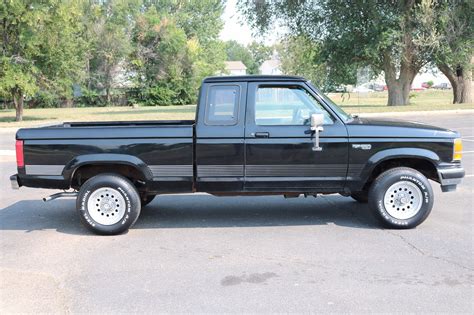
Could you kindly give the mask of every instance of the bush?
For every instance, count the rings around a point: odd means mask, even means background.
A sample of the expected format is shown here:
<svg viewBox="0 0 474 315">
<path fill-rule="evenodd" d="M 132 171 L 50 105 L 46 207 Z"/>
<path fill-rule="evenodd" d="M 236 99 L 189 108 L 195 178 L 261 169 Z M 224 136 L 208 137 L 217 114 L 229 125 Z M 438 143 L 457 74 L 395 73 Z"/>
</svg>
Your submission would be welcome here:
<svg viewBox="0 0 474 315">
<path fill-rule="evenodd" d="M 95 91 L 86 89 L 82 89 L 82 96 L 78 97 L 75 98 L 75 102 L 74 102 L 76 107 L 103 107 L 107 106 L 105 98 L 103 97 Z"/>
<path fill-rule="evenodd" d="M 27 103 L 29 108 L 51 108 L 60 107 L 62 101 L 59 97 L 54 94 L 47 91 L 38 91 Z"/>
<path fill-rule="evenodd" d="M 177 90 L 171 87 L 166 81 L 155 86 L 142 89 L 137 88 L 131 89 L 127 92 L 128 101 L 132 104 L 137 104 L 147 106 L 163 106 L 178 105 L 189 104 L 189 98 L 187 94 L 182 90 Z"/>
</svg>

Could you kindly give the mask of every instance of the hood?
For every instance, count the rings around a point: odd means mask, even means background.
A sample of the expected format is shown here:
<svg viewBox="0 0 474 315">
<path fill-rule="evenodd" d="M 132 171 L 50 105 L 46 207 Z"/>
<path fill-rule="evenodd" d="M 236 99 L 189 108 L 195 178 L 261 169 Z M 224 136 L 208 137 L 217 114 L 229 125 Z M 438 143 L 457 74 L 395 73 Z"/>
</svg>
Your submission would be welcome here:
<svg viewBox="0 0 474 315">
<path fill-rule="evenodd" d="M 460 136 L 458 132 L 422 123 L 392 119 L 368 118 L 363 118 L 355 117 L 352 121 L 347 123 L 348 132 L 350 137 L 395 137 L 418 138 L 455 138 Z"/>
</svg>

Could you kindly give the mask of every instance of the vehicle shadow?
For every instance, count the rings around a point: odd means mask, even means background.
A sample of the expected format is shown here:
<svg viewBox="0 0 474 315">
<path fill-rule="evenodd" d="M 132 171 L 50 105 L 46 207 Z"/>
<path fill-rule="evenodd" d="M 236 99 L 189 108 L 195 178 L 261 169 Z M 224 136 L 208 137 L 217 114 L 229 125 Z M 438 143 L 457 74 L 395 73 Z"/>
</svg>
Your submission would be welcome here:
<svg viewBox="0 0 474 315">
<path fill-rule="evenodd" d="M 168 195 L 156 197 L 153 202 L 143 208 L 139 219 L 133 229 L 199 228 L 291 226 L 314 225 L 323 225 L 332 224 L 349 228 L 378 229 L 379 225 L 370 213 L 367 205 L 358 203 L 349 198 L 334 195 L 312 198 L 285 199 L 281 196 L 259 197 L 216 197 L 208 195 Z M 18 202 L 0 210 L 0 231 L 17 230 L 27 232 L 50 229 L 54 229 L 62 233 L 84 235 L 91 234 L 80 223 L 75 210 L 75 202 L 71 200 L 57 200 L 47 203 L 29 200 Z"/>
</svg>

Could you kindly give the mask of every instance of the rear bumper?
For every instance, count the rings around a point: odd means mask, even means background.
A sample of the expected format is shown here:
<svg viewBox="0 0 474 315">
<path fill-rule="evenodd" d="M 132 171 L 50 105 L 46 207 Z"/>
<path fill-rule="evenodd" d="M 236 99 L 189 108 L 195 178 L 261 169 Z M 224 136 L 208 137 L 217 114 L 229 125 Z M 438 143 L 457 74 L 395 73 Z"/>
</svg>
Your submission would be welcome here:
<svg viewBox="0 0 474 315">
<path fill-rule="evenodd" d="M 69 182 L 65 180 L 63 176 L 56 176 L 34 175 L 22 175 L 21 173 L 10 176 L 10 180 L 12 189 L 17 189 L 22 186 L 27 187 L 37 188 L 56 189 L 69 189 Z"/>
<path fill-rule="evenodd" d="M 461 165 L 462 164 L 449 164 L 438 167 L 438 175 L 442 190 L 444 192 L 454 191 L 457 185 L 461 183 L 462 179 L 465 175 L 465 171 Z"/>
<path fill-rule="evenodd" d="M 19 189 L 21 185 L 20 184 L 18 180 L 18 176 L 15 174 L 10 176 L 11 188 L 17 190 Z"/>
</svg>

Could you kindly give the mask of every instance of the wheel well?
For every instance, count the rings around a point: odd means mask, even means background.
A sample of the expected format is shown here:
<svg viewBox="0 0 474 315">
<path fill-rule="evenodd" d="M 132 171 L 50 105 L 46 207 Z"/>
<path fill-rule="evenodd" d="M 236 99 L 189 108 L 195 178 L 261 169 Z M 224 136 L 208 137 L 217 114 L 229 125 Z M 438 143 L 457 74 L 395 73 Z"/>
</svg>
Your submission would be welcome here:
<svg viewBox="0 0 474 315">
<path fill-rule="evenodd" d="M 75 189 L 79 189 L 85 181 L 99 174 L 104 173 L 109 173 L 118 174 L 123 176 L 128 179 L 140 190 L 140 188 L 145 186 L 146 179 L 144 175 L 140 170 L 133 166 L 124 164 L 102 164 L 99 163 L 95 164 L 89 164 L 81 166 L 75 170 L 71 179 L 71 187 Z"/>
<path fill-rule="evenodd" d="M 364 186 L 364 190 L 369 188 L 371 184 L 380 174 L 389 169 L 397 167 L 409 167 L 414 169 L 418 171 L 423 174 L 427 178 L 435 181 L 439 181 L 437 170 L 434 164 L 426 159 L 418 158 L 397 158 L 383 161 L 376 165 L 376 166 L 372 171 Z"/>
</svg>

